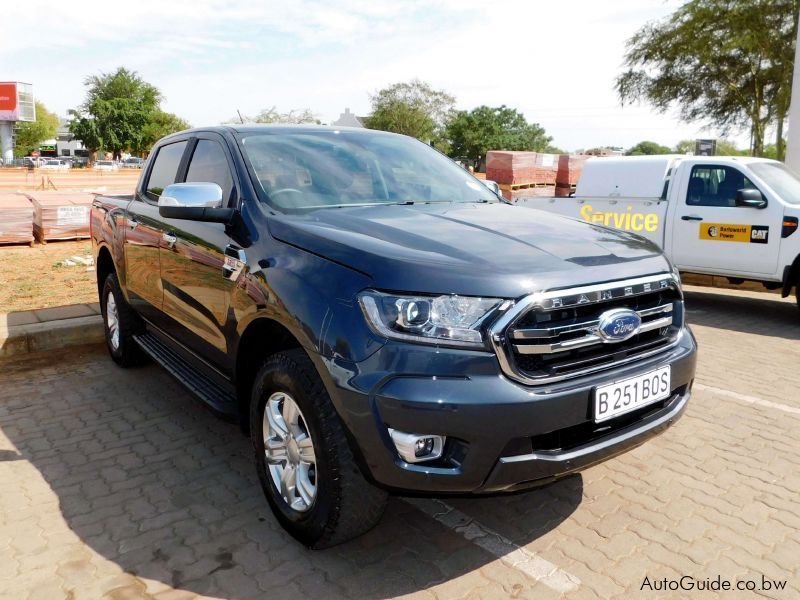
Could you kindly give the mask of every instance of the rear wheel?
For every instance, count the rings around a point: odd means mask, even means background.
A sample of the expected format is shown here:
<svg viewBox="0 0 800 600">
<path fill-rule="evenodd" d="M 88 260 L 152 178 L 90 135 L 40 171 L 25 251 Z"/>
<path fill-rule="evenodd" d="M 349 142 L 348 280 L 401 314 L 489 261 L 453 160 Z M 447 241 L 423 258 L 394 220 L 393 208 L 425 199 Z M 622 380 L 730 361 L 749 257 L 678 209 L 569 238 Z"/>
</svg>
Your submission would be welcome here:
<svg viewBox="0 0 800 600">
<path fill-rule="evenodd" d="M 143 329 L 138 317 L 126 302 L 121 290 L 116 274 L 111 273 L 106 278 L 101 295 L 101 308 L 104 324 L 106 345 L 113 360 L 122 366 L 126 367 L 140 364 L 145 361 L 145 355 L 132 337 Z"/>
<path fill-rule="evenodd" d="M 315 548 L 329 547 L 361 535 L 378 523 L 384 510 L 387 494 L 366 481 L 356 464 L 341 422 L 311 361 L 301 349 L 274 354 L 264 364 L 256 377 L 251 398 L 250 430 L 258 473 L 264 492 L 276 518 L 290 534 L 305 545 Z"/>
</svg>

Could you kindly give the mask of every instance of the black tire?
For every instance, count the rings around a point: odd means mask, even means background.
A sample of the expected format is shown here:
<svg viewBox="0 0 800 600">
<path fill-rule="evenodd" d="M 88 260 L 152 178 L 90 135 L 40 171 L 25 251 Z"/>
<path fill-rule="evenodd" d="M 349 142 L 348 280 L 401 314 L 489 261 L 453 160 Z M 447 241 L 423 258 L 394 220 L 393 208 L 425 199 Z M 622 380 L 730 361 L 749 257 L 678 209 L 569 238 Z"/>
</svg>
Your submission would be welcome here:
<svg viewBox="0 0 800 600">
<path fill-rule="evenodd" d="M 127 303 L 121 290 L 118 279 L 114 272 L 107 276 L 103 286 L 100 301 L 105 334 L 105 340 L 110 356 L 119 365 L 125 367 L 135 366 L 146 362 L 146 356 L 133 338 L 133 335 L 143 332 L 144 327 L 139 318 Z M 108 315 L 109 296 L 113 297 L 117 315 L 117 322 L 118 336 L 115 344 L 112 338 L 112 333 L 110 329 Z"/>
<path fill-rule="evenodd" d="M 296 539 L 307 546 L 316 549 L 327 548 L 354 538 L 368 531 L 378 523 L 386 505 L 387 493 L 366 481 L 356 463 L 342 424 L 313 364 L 303 350 L 292 350 L 275 354 L 268 358 L 256 376 L 251 396 L 250 411 L 250 429 L 258 475 L 266 497 L 278 521 Z M 316 494 L 312 504 L 302 512 L 290 507 L 274 483 L 268 469 L 262 423 L 269 398 L 277 393 L 287 394 L 296 404 L 312 441 L 316 460 L 314 471 Z"/>
</svg>

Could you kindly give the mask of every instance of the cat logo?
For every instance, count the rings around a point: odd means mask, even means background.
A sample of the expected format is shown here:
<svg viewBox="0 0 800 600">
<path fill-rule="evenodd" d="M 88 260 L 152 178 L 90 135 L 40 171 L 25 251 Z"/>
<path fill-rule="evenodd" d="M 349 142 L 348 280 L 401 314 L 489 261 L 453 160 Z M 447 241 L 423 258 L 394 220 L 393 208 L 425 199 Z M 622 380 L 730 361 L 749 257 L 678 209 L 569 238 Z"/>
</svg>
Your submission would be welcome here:
<svg viewBox="0 0 800 600">
<path fill-rule="evenodd" d="M 762 226 L 753 226 L 751 229 L 751 243 L 768 243 L 768 227 Z"/>
</svg>

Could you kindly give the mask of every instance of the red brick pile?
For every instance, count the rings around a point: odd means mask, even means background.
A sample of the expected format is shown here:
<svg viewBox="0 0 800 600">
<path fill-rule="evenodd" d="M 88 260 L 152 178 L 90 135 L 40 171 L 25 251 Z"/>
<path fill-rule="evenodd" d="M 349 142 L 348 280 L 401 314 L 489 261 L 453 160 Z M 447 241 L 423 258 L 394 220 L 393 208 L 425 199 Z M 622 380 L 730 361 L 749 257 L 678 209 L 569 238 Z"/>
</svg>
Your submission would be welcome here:
<svg viewBox="0 0 800 600">
<path fill-rule="evenodd" d="M 589 156 L 587 155 L 562 155 L 559 157 L 556 184 L 556 196 L 563 197 L 569 196 L 570 193 L 574 191 L 579 179 L 584 165 Z"/>
<path fill-rule="evenodd" d="M 584 164 L 589 157 L 584 155 L 557 155 L 544 153 L 515 151 L 489 151 L 486 158 L 487 163 L 486 178 L 498 182 L 505 198 L 512 200 L 534 197 L 567 197 L 574 191 Z"/>
<path fill-rule="evenodd" d="M 33 218 L 34 208 L 30 201 L 24 196 L 12 193 L 0 193 L 0 244 L 18 244 L 22 243 L 33 244 Z"/>
<path fill-rule="evenodd" d="M 51 240 L 84 238 L 89 237 L 89 214 L 94 195 L 88 193 L 47 191 L 42 192 L 30 192 L 26 194 L 33 204 L 34 209 L 33 230 L 37 240 L 41 242 Z"/>
<path fill-rule="evenodd" d="M 558 168 L 558 155 L 534 152 L 512 151 L 489 151 L 486 158 L 487 166 L 486 175 L 487 179 L 493 180 L 500 184 L 527 184 L 531 183 L 555 185 Z"/>
</svg>

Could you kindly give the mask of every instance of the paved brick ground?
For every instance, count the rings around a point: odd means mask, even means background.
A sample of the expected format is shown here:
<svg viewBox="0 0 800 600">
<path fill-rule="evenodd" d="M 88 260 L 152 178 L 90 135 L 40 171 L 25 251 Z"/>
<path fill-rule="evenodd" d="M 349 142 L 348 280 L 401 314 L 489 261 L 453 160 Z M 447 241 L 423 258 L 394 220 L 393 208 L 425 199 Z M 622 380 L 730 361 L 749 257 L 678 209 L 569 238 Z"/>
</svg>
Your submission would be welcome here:
<svg viewBox="0 0 800 600">
<path fill-rule="evenodd" d="M 771 295 L 695 289 L 689 293 L 690 319 L 701 345 L 698 387 L 687 415 L 665 435 L 623 456 L 544 489 L 507 497 L 444 500 L 463 523 L 453 529 L 403 499 L 392 499 L 382 523 L 364 538 L 324 552 L 308 552 L 283 533 L 271 516 L 254 476 L 248 445 L 234 426 L 211 416 L 156 366 L 123 372 L 97 348 L 3 363 L 0 378 L 0 598 L 145 598 L 174 599 L 204 596 L 227 598 L 381 598 L 408 594 L 418 598 L 554 598 L 559 596 L 535 570 L 550 564 L 578 583 L 568 598 L 667 597 L 664 593 L 638 591 L 646 574 L 652 581 L 684 575 L 705 578 L 789 580 L 787 591 L 763 593 L 766 597 L 800 598 L 800 441 L 796 433 L 800 418 L 795 379 L 800 358 L 800 317 L 792 303 Z M 477 543 L 475 531 L 492 530 L 503 537 Z M 732 593 L 720 597 L 751 597 L 753 593 Z M 502 561 L 495 554 L 511 551 Z"/>
</svg>

